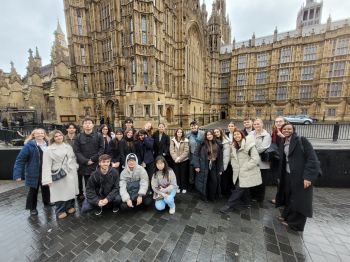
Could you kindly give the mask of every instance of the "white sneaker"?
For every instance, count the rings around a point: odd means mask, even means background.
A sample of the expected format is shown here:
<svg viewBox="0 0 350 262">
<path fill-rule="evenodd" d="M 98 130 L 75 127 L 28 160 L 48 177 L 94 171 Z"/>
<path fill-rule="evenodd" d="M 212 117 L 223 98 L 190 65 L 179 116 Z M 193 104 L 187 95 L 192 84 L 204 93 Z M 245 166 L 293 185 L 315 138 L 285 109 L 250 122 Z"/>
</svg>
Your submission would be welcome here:
<svg viewBox="0 0 350 262">
<path fill-rule="evenodd" d="M 174 214 L 175 212 L 175 208 L 170 208 L 169 210 L 169 214 Z"/>
<path fill-rule="evenodd" d="M 177 189 L 177 193 L 180 193 L 182 191 L 179 189 Z"/>
<path fill-rule="evenodd" d="M 187 193 L 187 191 L 188 190 L 184 189 L 182 191 L 183 194 Z"/>
</svg>

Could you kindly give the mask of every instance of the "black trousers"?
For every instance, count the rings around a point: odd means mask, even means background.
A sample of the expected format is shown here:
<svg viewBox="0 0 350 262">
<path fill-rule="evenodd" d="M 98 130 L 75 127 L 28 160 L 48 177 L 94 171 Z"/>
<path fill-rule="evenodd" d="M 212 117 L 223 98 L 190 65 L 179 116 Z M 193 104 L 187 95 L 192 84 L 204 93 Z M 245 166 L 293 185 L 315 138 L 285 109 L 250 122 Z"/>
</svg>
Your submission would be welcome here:
<svg viewBox="0 0 350 262">
<path fill-rule="evenodd" d="M 174 163 L 174 172 L 176 176 L 177 184 L 178 185 L 180 190 L 184 190 L 183 189 L 187 190 L 188 184 L 188 178 L 189 164 L 189 160 L 184 161 L 179 163 Z"/>
<path fill-rule="evenodd" d="M 250 204 L 250 192 L 249 188 L 243 188 L 239 187 L 239 181 L 237 180 L 236 184 L 235 189 L 231 191 L 231 194 L 227 202 L 227 205 L 231 208 L 236 208 L 239 206 L 246 206 Z"/>
<path fill-rule="evenodd" d="M 270 181 L 271 179 L 271 174 L 270 169 L 260 169 L 261 173 L 262 180 L 262 184 L 251 188 L 250 190 L 251 198 L 256 200 L 259 202 L 263 202 L 265 198 L 266 186 Z"/>
<path fill-rule="evenodd" d="M 207 195 L 208 199 L 212 201 L 219 197 L 220 193 L 221 195 L 220 184 L 220 176 L 217 172 L 216 163 L 216 161 L 213 161 L 212 164 L 212 168 L 208 171 L 207 190 Z"/>
<path fill-rule="evenodd" d="M 231 164 L 229 163 L 227 168 L 223 173 L 220 178 L 221 178 L 220 184 L 221 188 L 221 194 L 227 197 L 229 197 L 231 193 L 231 190 L 234 189 L 233 180 L 233 172 Z"/>
<path fill-rule="evenodd" d="M 39 187 L 41 187 L 42 200 L 44 204 L 44 205 L 48 205 L 50 202 L 50 190 L 48 185 L 43 186 L 41 183 L 42 179 L 41 178 L 41 174 L 39 175 L 38 184 L 36 188 L 30 187 L 28 193 L 26 203 L 26 209 L 31 210 L 33 210 L 37 208 L 37 199 L 38 195 Z"/>
<path fill-rule="evenodd" d="M 286 173 L 284 179 L 285 177 L 284 195 L 285 193 L 285 206 L 283 210 L 281 215 L 285 220 L 288 224 L 289 228 L 296 231 L 303 231 L 306 223 L 307 217 L 302 214 L 301 213 L 291 209 L 292 184 L 291 175 L 287 173 Z"/>
</svg>

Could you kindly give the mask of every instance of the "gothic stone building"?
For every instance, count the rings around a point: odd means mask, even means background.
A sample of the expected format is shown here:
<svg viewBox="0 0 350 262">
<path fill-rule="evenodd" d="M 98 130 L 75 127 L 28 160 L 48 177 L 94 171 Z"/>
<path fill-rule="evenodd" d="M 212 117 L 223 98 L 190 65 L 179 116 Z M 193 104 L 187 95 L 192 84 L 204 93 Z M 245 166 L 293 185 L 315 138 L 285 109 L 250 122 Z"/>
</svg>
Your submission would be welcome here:
<svg viewBox="0 0 350 262">
<path fill-rule="evenodd" d="M 222 63 L 222 75 L 228 72 L 226 65 L 231 60 L 230 94 L 229 103 L 230 107 L 229 114 L 232 119 L 241 119 L 246 116 L 259 117 L 266 119 L 272 119 L 277 115 L 300 114 L 307 114 L 320 120 L 333 121 L 350 121 L 350 54 L 349 50 L 350 30 L 350 20 L 341 20 L 332 22 L 331 17 L 328 18 L 327 23 L 321 25 L 322 4 L 311 0 L 307 0 L 306 5 L 300 9 L 297 19 L 297 29 L 279 34 L 276 27 L 273 35 L 257 38 L 253 35 L 249 41 L 237 42 L 222 47 L 223 52 L 227 51 L 232 54 Z"/>
<path fill-rule="evenodd" d="M 43 66 L 37 47 L 34 55 L 32 50 L 29 49 L 27 72 L 23 78 L 18 74 L 12 62 L 11 63 L 11 73 L 6 73 L 0 70 L 0 115 L 1 119 L 6 118 L 12 122 L 16 121 L 20 117 L 26 122 L 32 122 L 36 123 L 41 122 L 57 123 L 72 122 L 78 121 L 79 103 L 76 82 L 71 78 L 70 69 L 70 63 L 68 49 L 64 34 L 58 22 L 56 31 L 54 32 L 55 40 L 52 47 L 51 56 L 51 63 Z"/>
<path fill-rule="evenodd" d="M 202 124 L 219 119 L 221 111 L 228 114 L 228 106 L 221 102 L 228 97 L 228 93 L 223 95 L 220 82 L 220 45 L 230 43 L 230 23 L 226 15 L 225 0 L 216 0 L 213 4 L 213 12 L 208 20 L 205 4 L 200 5 L 200 0 L 190 0 L 186 1 L 174 0 L 133 1 L 129 0 L 64 0 L 65 12 L 67 24 L 68 44 L 71 60 L 71 72 L 78 85 L 78 97 L 80 101 L 80 113 L 98 118 L 103 115 L 110 118 L 117 126 L 127 117 L 132 117 L 139 127 L 147 121 L 160 121 L 170 125 L 186 125 L 195 118 Z"/>
</svg>

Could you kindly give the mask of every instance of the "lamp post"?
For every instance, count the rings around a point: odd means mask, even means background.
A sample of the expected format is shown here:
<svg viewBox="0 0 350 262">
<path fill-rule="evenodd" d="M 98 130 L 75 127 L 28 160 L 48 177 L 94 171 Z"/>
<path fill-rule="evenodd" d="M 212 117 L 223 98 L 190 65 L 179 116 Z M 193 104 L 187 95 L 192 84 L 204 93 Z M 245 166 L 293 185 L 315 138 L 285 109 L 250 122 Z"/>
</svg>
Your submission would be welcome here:
<svg viewBox="0 0 350 262">
<path fill-rule="evenodd" d="M 204 108 L 204 106 L 202 110 L 203 120 L 203 127 L 205 124 L 205 119 Z"/>
<path fill-rule="evenodd" d="M 194 122 L 196 119 L 196 108 L 194 106 Z"/>
<path fill-rule="evenodd" d="M 161 104 L 159 96 L 158 99 L 156 103 L 158 110 L 158 127 L 160 123 L 160 108 Z"/>
<path fill-rule="evenodd" d="M 183 123 L 182 120 L 182 112 L 183 108 L 182 107 L 182 103 L 180 103 L 180 127 L 182 128 Z"/>
</svg>

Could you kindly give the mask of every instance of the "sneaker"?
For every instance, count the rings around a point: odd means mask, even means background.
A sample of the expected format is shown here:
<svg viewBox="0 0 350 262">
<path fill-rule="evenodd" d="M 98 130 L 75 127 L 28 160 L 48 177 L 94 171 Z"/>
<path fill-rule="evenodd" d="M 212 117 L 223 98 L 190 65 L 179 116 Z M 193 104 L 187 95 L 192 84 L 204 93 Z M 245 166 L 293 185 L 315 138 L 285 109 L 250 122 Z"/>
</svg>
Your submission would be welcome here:
<svg viewBox="0 0 350 262">
<path fill-rule="evenodd" d="M 38 213 L 37 209 L 32 209 L 34 210 L 30 210 L 30 215 L 33 216 L 37 216 L 38 214 Z"/>
<path fill-rule="evenodd" d="M 176 192 L 179 193 L 182 191 L 179 189 L 178 188 Z"/>
<path fill-rule="evenodd" d="M 76 212 L 76 209 L 72 207 L 73 208 L 69 208 L 67 211 L 68 214 L 72 214 Z"/>
<path fill-rule="evenodd" d="M 113 213 L 117 213 L 119 211 L 119 207 L 115 206 L 116 207 L 113 207 L 112 211 Z"/>
<path fill-rule="evenodd" d="M 231 207 L 227 205 L 223 206 L 225 207 L 220 208 L 220 210 L 219 211 L 224 214 L 227 214 L 230 210 L 231 212 Z"/>
<path fill-rule="evenodd" d="M 184 189 L 182 191 L 183 194 L 187 193 L 187 191 L 188 190 Z"/>
<path fill-rule="evenodd" d="M 103 210 L 102 211 L 102 207 L 99 207 L 95 212 L 96 217 L 97 216 L 100 216 L 101 215 Z"/>
<path fill-rule="evenodd" d="M 60 219 L 63 219 L 67 217 L 67 213 L 65 212 L 61 213 L 58 215 L 59 220 Z"/>
<path fill-rule="evenodd" d="M 174 214 L 175 212 L 175 208 L 170 208 L 169 210 L 169 214 Z"/>
</svg>

